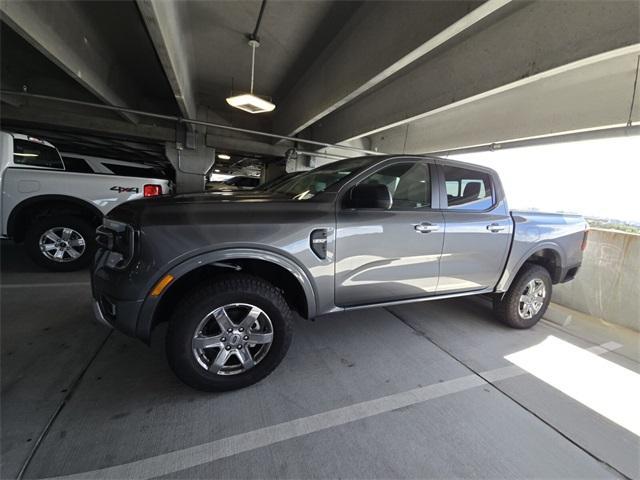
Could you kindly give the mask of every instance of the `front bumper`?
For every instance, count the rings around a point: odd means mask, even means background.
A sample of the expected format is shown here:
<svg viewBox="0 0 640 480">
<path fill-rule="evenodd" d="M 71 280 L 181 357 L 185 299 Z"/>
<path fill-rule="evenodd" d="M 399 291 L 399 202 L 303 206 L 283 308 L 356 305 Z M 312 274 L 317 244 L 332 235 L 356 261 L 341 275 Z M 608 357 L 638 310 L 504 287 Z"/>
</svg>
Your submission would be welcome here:
<svg viewBox="0 0 640 480">
<path fill-rule="evenodd" d="M 134 290 L 123 278 L 126 274 L 112 271 L 104 266 L 103 256 L 98 252 L 91 276 L 91 288 L 94 301 L 93 305 L 94 315 L 97 321 L 102 324 L 126 334 L 135 337 L 139 314 L 144 300 L 134 300 L 126 299 L 127 296 L 131 297 Z"/>
<path fill-rule="evenodd" d="M 94 317 L 98 323 L 107 327 L 111 329 L 113 329 L 113 325 L 107 320 L 101 309 L 100 304 L 99 302 L 94 299 L 93 306 Z"/>
</svg>

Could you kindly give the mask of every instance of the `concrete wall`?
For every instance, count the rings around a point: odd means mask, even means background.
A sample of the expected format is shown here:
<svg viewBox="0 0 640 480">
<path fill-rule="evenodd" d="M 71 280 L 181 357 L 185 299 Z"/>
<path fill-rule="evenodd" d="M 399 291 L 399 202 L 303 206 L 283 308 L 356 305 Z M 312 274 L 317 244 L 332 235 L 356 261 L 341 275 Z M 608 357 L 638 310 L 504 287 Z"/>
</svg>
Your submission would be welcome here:
<svg viewBox="0 0 640 480">
<path fill-rule="evenodd" d="M 554 286 L 553 302 L 610 322 L 640 331 L 640 235 L 607 230 L 593 229 L 590 231 L 588 245 L 584 255 L 582 266 L 576 278 L 572 282 Z"/>
</svg>

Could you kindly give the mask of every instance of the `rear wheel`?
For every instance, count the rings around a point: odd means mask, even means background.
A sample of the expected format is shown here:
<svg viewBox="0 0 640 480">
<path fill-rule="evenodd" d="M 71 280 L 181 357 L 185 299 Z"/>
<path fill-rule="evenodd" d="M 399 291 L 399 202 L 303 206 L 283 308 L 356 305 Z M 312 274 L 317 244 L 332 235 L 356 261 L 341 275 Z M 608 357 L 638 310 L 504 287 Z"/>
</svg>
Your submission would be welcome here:
<svg viewBox="0 0 640 480">
<path fill-rule="evenodd" d="M 202 286 L 187 296 L 175 309 L 172 315 L 167 336 L 167 353 L 170 366 L 178 377 L 186 384 L 196 389 L 208 391 L 221 391 L 241 388 L 257 382 L 269 375 L 283 359 L 290 345 L 292 334 L 291 312 L 285 300 L 276 288 L 260 278 L 242 274 L 232 274 Z"/>
<path fill-rule="evenodd" d="M 551 300 L 552 284 L 549 272 L 543 267 L 533 264 L 528 264 L 523 267 L 506 293 L 502 297 L 494 296 L 494 312 L 501 321 L 514 328 L 524 329 L 532 327 L 542 318 Z"/>
<path fill-rule="evenodd" d="M 95 238 L 94 227 L 87 221 L 82 218 L 69 215 L 61 215 L 44 217 L 34 220 L 27 230 L 25 237 L 25 247 L 29 255 L 37 264 L 54 271 L 73 271 L 88 266 L 95 251 Z"/>
</svg>

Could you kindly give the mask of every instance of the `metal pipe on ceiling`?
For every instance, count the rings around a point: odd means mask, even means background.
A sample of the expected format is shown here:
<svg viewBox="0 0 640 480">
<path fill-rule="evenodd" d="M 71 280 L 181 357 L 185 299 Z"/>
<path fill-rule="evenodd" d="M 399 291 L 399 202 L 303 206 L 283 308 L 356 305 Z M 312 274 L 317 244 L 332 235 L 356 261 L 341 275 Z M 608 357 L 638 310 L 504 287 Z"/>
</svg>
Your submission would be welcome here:
<svg viewBox="0 0 640 480">
<path fill-rule="evenodd" d="M 367 150 L 354 147 L 303 139 L 287 136 L 230 126 L 172 115 L 160 114 L 149 112 L 118 106 L 107 105 L 46 95 L 17 91 L 6 90 L 2 89 L 0 95 L 5 95 L 32 98 L 71 104 L 143 116 L 182 123 L 205 126 L 225 130 L 290 141 L 296 143 L 300 143 L 322 147 L 327 147 L 357 152 L 368 155 L 383 155 L 381 152 Z"/>
</svg>

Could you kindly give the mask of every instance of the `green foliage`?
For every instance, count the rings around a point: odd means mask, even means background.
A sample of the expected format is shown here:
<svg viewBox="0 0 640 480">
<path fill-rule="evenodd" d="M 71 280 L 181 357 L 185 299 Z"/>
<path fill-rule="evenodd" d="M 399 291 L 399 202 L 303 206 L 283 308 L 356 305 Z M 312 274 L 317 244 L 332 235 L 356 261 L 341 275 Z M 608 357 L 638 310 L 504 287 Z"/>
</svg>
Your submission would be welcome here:
<svg viewBox="0 0 640 480">
<path fill-rule="evenodd" d="M 640 227 L 630 224 L 624 223 L 614 220 L 608 220 L 588 218 L 586 219 L 591 228 L 597 228 L 620 231 L 630 233 L 640 234 Z"/>
</svg>

